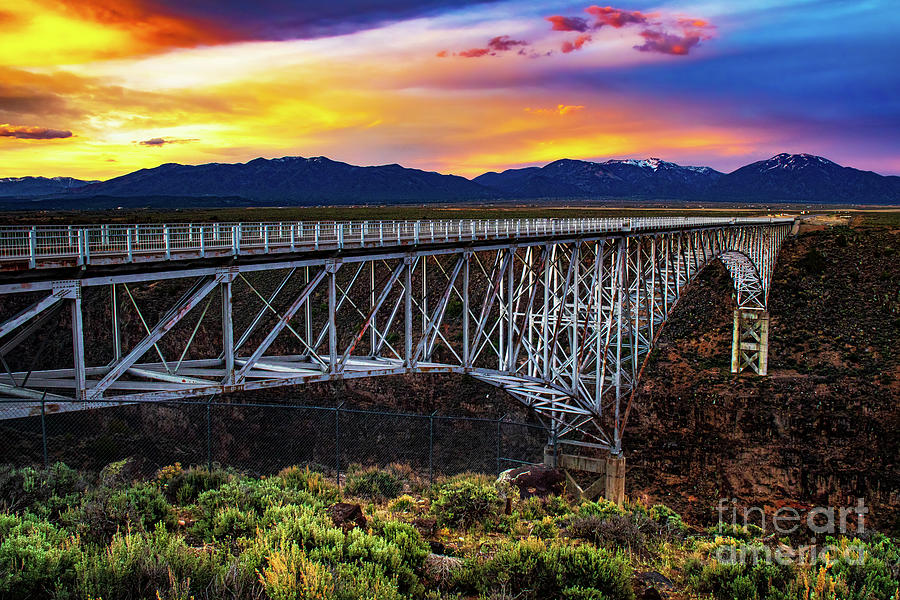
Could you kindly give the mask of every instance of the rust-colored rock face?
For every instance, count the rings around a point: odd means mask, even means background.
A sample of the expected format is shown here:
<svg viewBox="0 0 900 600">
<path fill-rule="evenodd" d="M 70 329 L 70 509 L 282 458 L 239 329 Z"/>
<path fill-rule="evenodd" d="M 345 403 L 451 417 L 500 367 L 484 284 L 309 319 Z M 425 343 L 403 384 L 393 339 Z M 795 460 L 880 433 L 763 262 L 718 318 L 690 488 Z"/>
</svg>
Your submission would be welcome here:
<svg viewBox="0 0 900 600">
<path fill-rule="evenodd" d="M 787 503 L 798 507 L 816 505 L 851 506 L 863 497 L 871 510 L 870 524 L 896 528 L 900 506 L 900 370 L 897 348 L 900 330 L 900 234 L 889 229 L 836 227 L 813 231 L 788 240 L 781 253 L 770 298 L 771 331 L 768 378 L 728 373 L 733 301 L 727 272 L 717 265 L 710 267 L 684 295 L 662 334 L 654 360 L 644 374 L 635 412 L 626 439 L 629 467 L 628 494 L 668 503 L 701 520 L 714 518 L 718 500 L 736 498 L 739 505 L 776 508 Z"/>
</svg>

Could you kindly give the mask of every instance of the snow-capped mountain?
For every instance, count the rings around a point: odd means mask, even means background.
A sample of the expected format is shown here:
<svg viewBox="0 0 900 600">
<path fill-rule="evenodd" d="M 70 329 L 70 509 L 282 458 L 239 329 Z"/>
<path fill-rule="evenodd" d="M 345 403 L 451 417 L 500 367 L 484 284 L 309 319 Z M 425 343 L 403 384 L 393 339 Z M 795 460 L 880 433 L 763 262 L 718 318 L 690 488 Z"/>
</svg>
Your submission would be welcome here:
<svg viewBox="0 0 900 600">
<path fill-rule="evenodd" d="M 73 208 L 129 206 L 180 207 L 264 204 L 279 205 L 448 202 L 464 200 L 600 200 L 612 198 L 631 199 L 772 202 L 900 204 L 900 178 L 841 166 L 817 155 L 784 153 L 740 168 L 726 175 L 706 166 L 683 166 L 657 158 L 608 160 L 604 162 L 563 159 L 542 166 L 486 173 L 472 179 L 391 165 L 360 167 L 322 157 L 307 158 L 292 156 L 268 160 L 257 158 L 246 163 L 190 165 L 171 163 L 150 169 L 143 169 L 103 182 L 88 182 L 70 178 L 31 177 L 0 179 L 0 194 L 7 208 L 21 207 L 20 199 L 31 198 L 43 208 Z"/>
<path fill-rule="evenodd" d="M 476 177 L 474 181 L 514 197 L 533 198 L 649 197 L 658 198 L 672 198 L 697 197 L 723 174 L 708 167 L 682 166 L 656 158 L 642 159 L 614 159 L 602 163 L 567 159 L 559 160 L 544 166 L 509 170 L 498 173 L 492 172 Z"/>
<path fill-rule="evenodd" d="M 809 154 L 793 154 L 781 153 L 769 159 L 752 163 L 722 177 L 709 190 L 711 198 L 721 200 L 756 200 L 837 203 L 900 203 L 900 177 L 892 176 L 885 177 L 875 173 L 842 166 L 822 157 Z"/>
</svg>

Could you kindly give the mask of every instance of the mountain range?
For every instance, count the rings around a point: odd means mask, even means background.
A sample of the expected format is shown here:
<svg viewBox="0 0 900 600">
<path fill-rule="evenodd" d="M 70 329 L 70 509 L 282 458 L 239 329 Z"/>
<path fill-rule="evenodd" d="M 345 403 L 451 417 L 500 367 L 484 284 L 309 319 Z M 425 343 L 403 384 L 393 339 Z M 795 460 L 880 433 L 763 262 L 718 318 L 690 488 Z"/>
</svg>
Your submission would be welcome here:
<svg viewBox="0 0 900 600">
<path fill-rule="evenodd" d="M 616 160 L 601 162 L 561 159 L 542 166 L 486 173 L 472 179 L 402 167 L 396 164 L 362 167 L 319 157 L 257 158 L 246 163 L 189 165 L 170 163 L 103 181 L 85 181 L 69 178 L 28 177 L 0 179 L 0 205 L 10 208 L 95 208 L 121 205 L 163 207 L 191 205 L 282 205 L 415 203 L 490 200 L 595 200 L 610 199 L 687 201 L 784 202 L 860 204 L 900 204 L 900 178 L 842 166 L 816 155 L 781 153 L 767 160 L 755 162 L 726 174 L 709 167 L 683 166 L 656 158 Z"/>
</svg>

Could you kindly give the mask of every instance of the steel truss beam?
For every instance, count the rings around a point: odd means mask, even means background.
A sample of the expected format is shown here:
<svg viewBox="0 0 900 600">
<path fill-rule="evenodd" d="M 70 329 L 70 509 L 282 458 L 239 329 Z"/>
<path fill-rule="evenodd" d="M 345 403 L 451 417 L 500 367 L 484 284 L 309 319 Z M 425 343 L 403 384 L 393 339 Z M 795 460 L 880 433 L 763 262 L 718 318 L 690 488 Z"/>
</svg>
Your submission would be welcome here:
<svg viewBox="0 0 900 600">
<path fill-rule="evenodd" d="M 791 221 L 714 225 L 639 232 L 588 233 L 555 239 L 491 240 L 476 246 L 373 248 L 321 256 L 314 254 L 214 268 L 199 267 L 95 276 L 89 272 L 79 282 L 49 281 L 26 287 L 0 286 L 0 294 L 42 289 L 52 291 L 0 325 L 0 336 L 17 332 L 2 348 L 6 353 L 48 322 L 47 311 L 63 301 L 71 306 L 72 366 L 0 372 L 0 396 L 33 401 L 44 396 L 101 403 L 172 399 L 340 379 L 409 373 L 464 373 L 508 391 L 546 421 L 555 440 L 567 439 L 619 453 L 641 373 L 665 322 L 691 280 L 711 261 L 720 260 L 732 276 L 737 306 L 732 370 L 765 374 L 768 335 L 767 302 L 775 258 Z M 87 364 L 85 357 L 84 305 L 97 301 L 91 291 L 105 289 L 112 302 L 112 354 L 105 364 Z M 183 282 L 184 294 L 150 327 L 130 288 L 162 281 Z M 222 343 L 204 346 L 196 340 L 218 338 Z"/>
</svg>

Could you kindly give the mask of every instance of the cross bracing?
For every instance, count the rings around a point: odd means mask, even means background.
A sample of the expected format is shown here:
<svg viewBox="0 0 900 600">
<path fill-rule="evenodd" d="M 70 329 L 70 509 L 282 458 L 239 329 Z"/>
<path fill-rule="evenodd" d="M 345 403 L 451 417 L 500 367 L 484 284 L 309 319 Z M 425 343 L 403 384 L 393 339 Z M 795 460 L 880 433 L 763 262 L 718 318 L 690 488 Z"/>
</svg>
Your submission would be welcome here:
<svg viewBox="0 0 900 600">
<path fill-rule="evenodd" d="M 732 276 L 738 308 L 745 315 L 765 315 L 774 260 L 793 219 L 650 218 L 632 219 L 377 222 L 342 224 L 175 225 L 152 239 L 137 226 L 14 230 L 0 230 L 0 293 L 13 310 L 0 324 L 0 398 L 20 401 L 5 408 L 7 418 L 32 410 L 36 402 L 82 402 L 86 405 L 176 399 L 333 380 L 410 373 L 462 373 L 504 389 L 544 418 L 555 439 L 620 452 L 639 377 L 662 327 L 689 282 L 711 261 L 721 260 Z M 736 316 L 736 369 L 765 370 L 759 331 L 763 319 Z M 49 338 L 65 330 L 66 364 L 51 364 L 39 351 Z M 57 239 L 63 229 L 73 246 L 52 246 L 40 240 Z M 231 231 L 232 237 L 215 247 L 216 232 Z"/>
</svg>

